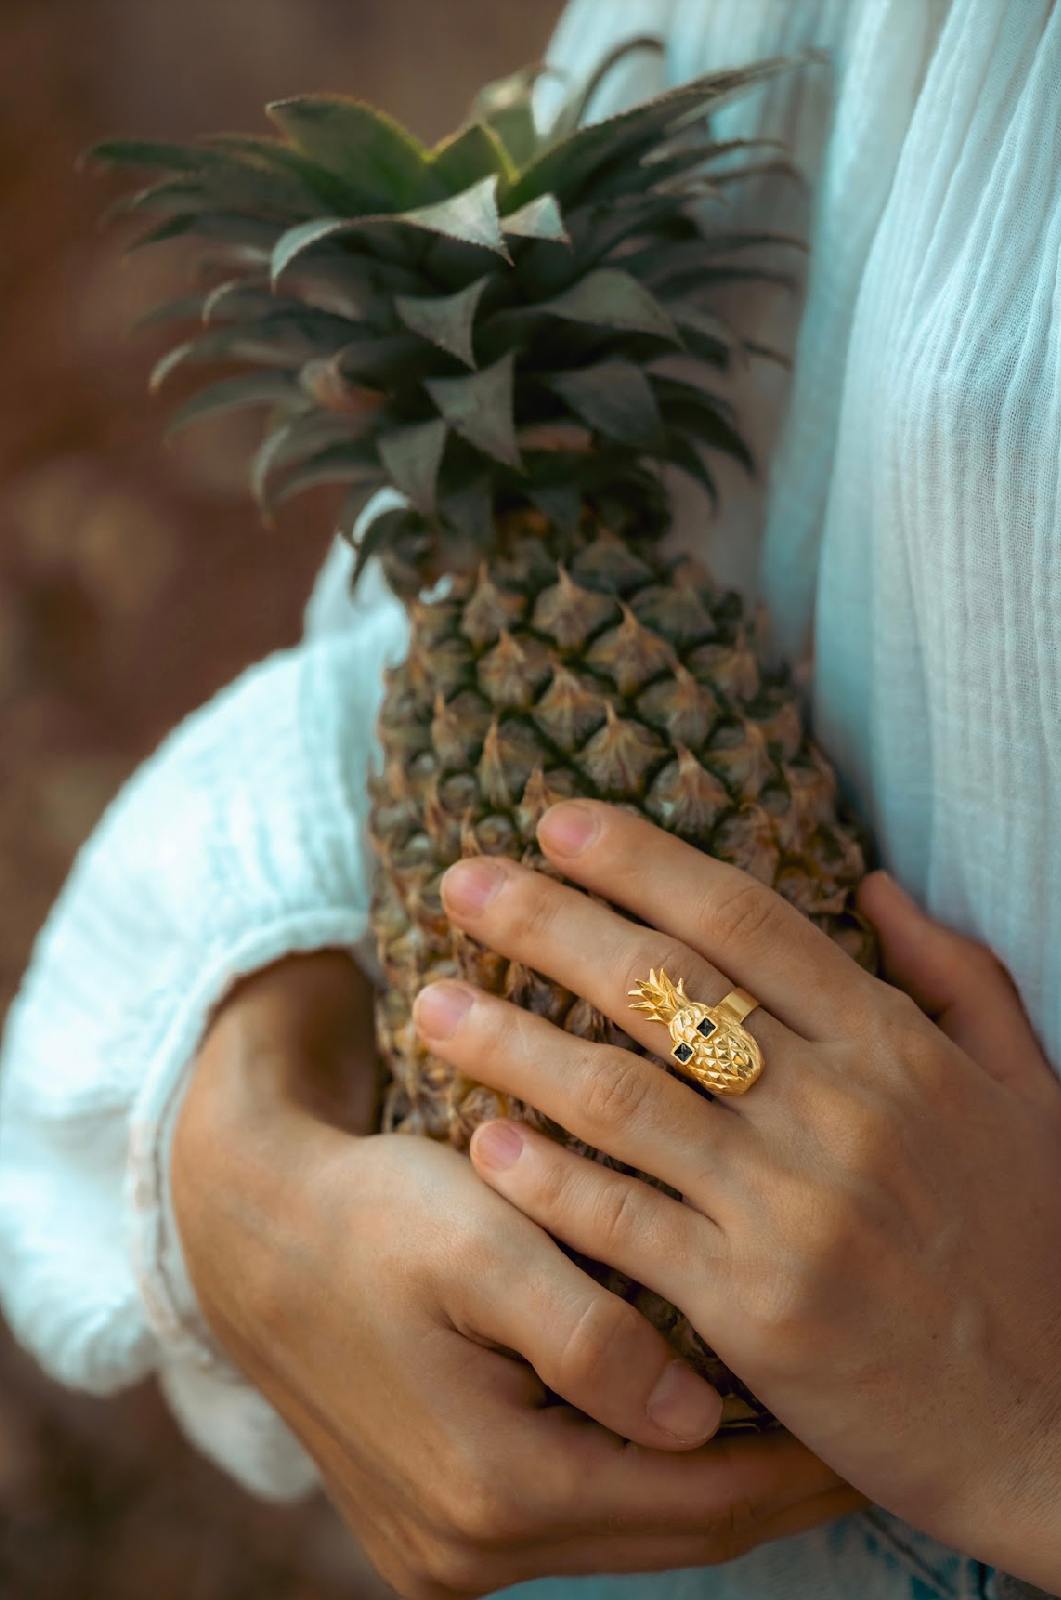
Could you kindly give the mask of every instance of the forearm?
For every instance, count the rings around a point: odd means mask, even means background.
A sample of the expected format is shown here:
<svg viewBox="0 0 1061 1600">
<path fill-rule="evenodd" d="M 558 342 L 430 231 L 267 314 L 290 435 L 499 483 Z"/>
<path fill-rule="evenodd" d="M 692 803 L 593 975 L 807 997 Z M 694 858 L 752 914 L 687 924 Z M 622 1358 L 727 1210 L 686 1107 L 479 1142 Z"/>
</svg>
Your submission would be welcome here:
<svg viewBox="0 0 1061 1600">
<path fill-rule="evenodd" d="M 200 1049 L 196 1070 L 197 1079 L 225 1073 L 227 1094 L 243 1096 L 247 1113 L 271 1115 L 281 1108 L 304 1110 L 346 1132 L 360 1135 L 376 1131 L 381 1071 L 376 1051 L 373 1016 L 374 992 L 369 980 L 344 951 L 323 950 L 306 955 L 291 956 L 245 978 L 231 992 L 214 1017 Z"/>
<path fill-rule="evenodd" d="M 203 1314 L 228 1353 L 246 1367 L 237 1331 L 241 1310 L 270 1301 L 269 1277 L 283 1253 L 279 1245 L 298 1213 L 301 1173 L 293 1154 L 320 1147 L 322 1160 L 333 1135 L 367 1135 L 378 1123 L 380 1072 L 374 1043 L 372 986 L 347 955 L 335 950 L 282 960 L 239 983 L 218 1010 L 200 1048 L 173 1133 L 170 1173 L 172 1201 L 187 1271 Z"/>
</svg>

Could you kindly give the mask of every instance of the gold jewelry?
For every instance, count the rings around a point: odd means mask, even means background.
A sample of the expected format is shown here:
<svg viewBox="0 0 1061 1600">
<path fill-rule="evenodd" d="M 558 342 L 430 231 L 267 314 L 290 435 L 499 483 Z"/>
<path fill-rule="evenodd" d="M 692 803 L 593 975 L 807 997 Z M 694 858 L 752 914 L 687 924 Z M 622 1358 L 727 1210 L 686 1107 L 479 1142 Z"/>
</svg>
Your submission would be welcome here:
<svg viewBox="0 0 1061 1600">
<path fill-rule="evenodd" d="M 717 1096 L 744 1094 L 760 1076 L 764 1063 L 759 1043 L 741 1024 L 760 1003 L 744 989 L 734 989 L 714 1006 L 692 1000 L 685 994 L 682 978 L 673 984 L 663 969 L 651 971 L 648 981 L 640 981 L 628 994 L 635 997 L 630 1006 L 667 1026 L 673 1043 L 670 1053 L 684 1073 Z"/>
</svg>

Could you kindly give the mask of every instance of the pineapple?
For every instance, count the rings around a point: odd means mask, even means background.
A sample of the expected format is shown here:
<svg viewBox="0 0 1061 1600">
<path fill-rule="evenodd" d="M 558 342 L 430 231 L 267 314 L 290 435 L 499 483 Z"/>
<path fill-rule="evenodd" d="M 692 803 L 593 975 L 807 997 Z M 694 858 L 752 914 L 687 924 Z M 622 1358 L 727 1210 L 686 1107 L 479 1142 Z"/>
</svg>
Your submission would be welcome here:
<svg viewBox="0 0 1061 1600">
<path fill-rule="evenodd" d="M 425 1052 L 410 1021 L 413 998 L 427 980 L 457 973 L 591 1040 L 632 1041 L 584 1000 L 449 927 L 438 896 L 441 873 L 459 856 L 500 853 L 544 869 L 534 825 L 557 798 L 589 794 L 623 804 L 772 885 L 867 964 L 873 951 L 851 904 L 863 863 L 855 832 L 838 815 L 831 770 L 805 734 L 797 694 L 787 676 L 759 664 L 752 618 L 695 562 L 661 553 L 669 516 L 665 469 L 680 469 L 714 496 L 713 451 L 753 468 L 725 387 L 752 349 L 711 307 L 720 287 L 777 273 L 754 262 L 756 248 L 794 241 L 726 229 L 721 199 L 727 186 L 784 161 L 750 142 L 711 143 L 707 121 L 717 105 L 791 64 L 774 61 L 703 77 L 593 126 L 582 115 L 600 80 L 628 50 L 659 48 L 644 38 L 618 50 L 542 132 L 532 118 L 533 69 L 485 89 L 460 131 L 431 150 L 369 106 L 334 95 L 285 100 L 268 108 L 279 137 L 220 135 L 186 146 L 112 139 L 92 153 L 103 164 L 154 170 L 155 181 L 119 201 L 119 211 L 151 218 L 140 245 L 190 235 L 202 243 L 199 292 L 159 310 L 153 320 L 195 318 L 201 326 L 158 362 L 153 387 L 192 364 L 233 365 L 177 411 L 175 428 L 242 406 L 266 407 L 265 433 L 250 476 L 266 517 L 287 497 L 323 483 L 347 487 L 339 525 L 348 534 L 368 494 L 389 483 L 405 500 L 370 522 L 357 543 L 355 577 L 374 554 L 409 611 L 412 641 L 404 664 L 388 672 L 379 724 L 382 770 L 371 778 L 371 833 L 379 861 L 373 918 L 386 985 L 378 1000 L 378 1038 L 391 1075 L 384 1125 L 465 1147 L 475 1124 L 504 1110 L 575 1141 L 528 1106 L 505 1104 Z M 755 1425 L 769 1416 L 672 1307 L 609 1269 L 586 1263 L 610 1288 L 637 1303 L 689 1361 L 723 1390 L 728 1425 Z"/>
</svg>

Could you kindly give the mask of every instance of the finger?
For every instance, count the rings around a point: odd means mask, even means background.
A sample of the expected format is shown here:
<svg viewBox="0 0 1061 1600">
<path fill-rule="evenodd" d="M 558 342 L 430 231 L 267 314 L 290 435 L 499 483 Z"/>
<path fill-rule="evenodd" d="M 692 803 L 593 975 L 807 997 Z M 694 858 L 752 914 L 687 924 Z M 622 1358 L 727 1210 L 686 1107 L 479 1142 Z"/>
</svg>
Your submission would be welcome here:
<svg viewBox="0 0 1061 1600">
<path fill-rule="evenodd" d="M 669 1345 L 639 1312 L 575 1265 L 544 1232 L 529 1229 L 522 1249 L 499 1256 L 483 1271 L 449 1286 L 444 1305 L 459 1333 L 523 1355 L 546 1385 L 578 1409 L 624 1439 L 660 1450 L 684 1450 L 701 1444 L 717 1431 L 723 1406 L 718 1393 L 675 1356 Z"/>
<path fill-rule="evenodd" d="M 717 860 L 626 810 L 593 801 L 579 800 L 552 806 L 538 825 L 538 839 L 549 858 L 578 883 L 639 915 L 644 921 L 683 942 L 725 972 L 735 985 L 748 988 L 773 1014 L 808 1040 L 825 1041 L 839 1037 L 845 1017 L 865 1013 L 872 1003 L 872 979 L 804 915 L 769 888 L 736 867 Z"/>
<path fill-rule="evenodd" d="M 595 1574 L 646 1573 L 708 1568 L 734 1559 L 763 1544 L 805 1532 L 862 1509 L 867 1503 L 866 1498 L 847 1486 L 801 1501 L 785 1510 L 764 1516 L 757 1508 L 735 1508 L 690 1534 L 627 1534 L 616 1532 L 603 1536 L 578 1538 L 506 1552 L 504 1583 L 524 1582 L 537 1577 L 559 1578 Z"/>
<path fill-rule="evenodd" d="M 517 1096 L 590 1145 L 667 1182 L 710 1213 L 723 1173 L 744 1133 L 740 1119 L 729 1117 L 651 1060 L 613 1046 L 588 1042 L 517 1006 L 462 983 L 444 981 L 427 986 L 417 997 L 414 1012 L 415 1024 L 433 1052 L 470 1079 Z"/>
<path fill-rule="evenodd" d="M 885 977 L 908 994 L 943 1032 L 993 1077 L 1039 1102 L 1046 1100 L 1056 1109 L 1059 1087 L 1036 1038 L 1012 980 L 990 950 L 931 919 L 893 878 L 881 871 L 867 876 L 859 892 L 859 907 L 878 931 Z"/>
<path fill-rule="evenodd" d="M 452 865 L 442 879 L 442 895 L 448 916 L 482 943 L 550 977 L 585 998 L 651 1051 L 667 1056 L 672 1046 L 666 1027 L 630 1007 L 629 991 L 655 968 L 664 967 L 673 980 L 683 979 L 687 993 L 694 999 L 716 1004 L 733 986 L 713 966 L 672 937 L 632 923 L 610 908 L 541 872 L 502 858 L 472 857 Z M 761 1007 L 749 1016 L 744 1026 L 757 1037 L 774 1071 L 796 1038 Z"/>
<path fill-rule="evenodd" d="M 635 1450 L 560 1406 L 540 1413 L 520 1446 L 533 1450 L 546 1495 L 559 1512 L 556 1527 L 570 1526 L 572 1532 L 591 1532 L 603 1526 L 624 1528 L 631 1532 L 703 1534 L 704 1530 L 753 1507 L 762 1518 L 776 1516 L 805 1500 L 837 1490 L 843 1484 L 834 1472 L 789 1434 L 779 1430 L 763 1435 L 722 1435 L 689 1455 Z"/>
<path fill-rule="evenodd" d="M 703 1307 L 701 1285 L 710 1282 L 718 1294 L 725 1269 L 721 1252 L 714 1248 L 718 1232 L 694 1211 L 638 1179 L 603 1166 L 516 1122 L 492 1121 L 475 1129 L 470 1152 L 479 1175 L 543 1228 L 582 1253 L 619 1269 L 683 1309 L 702 1326 L 711 1322 Z"/>
</svg>

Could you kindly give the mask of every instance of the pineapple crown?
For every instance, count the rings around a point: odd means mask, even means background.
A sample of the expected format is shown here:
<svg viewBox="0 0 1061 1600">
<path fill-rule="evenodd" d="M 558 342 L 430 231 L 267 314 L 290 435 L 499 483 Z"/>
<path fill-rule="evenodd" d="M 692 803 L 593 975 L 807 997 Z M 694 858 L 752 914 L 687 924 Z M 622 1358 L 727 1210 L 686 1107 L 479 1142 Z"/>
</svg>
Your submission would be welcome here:
<svg viewBox="0 0 1061 1600">
<path fill-rule="evenodd" d="M 722 387 L 735 359 L 761 348 L 741 338 L 710 307 L 717 287 L 740 279 L 792 280 L 744 255 L 748 247 L 799 241 L 771 233 L 708 228 L 702 202 L 754 173 L 792 170 L 771 140 L 710 141 L 705 121 L 724 101 L 789 65 L 776 60 L 702 77 L 600 122 L 584 125 L 585 110 L 606 75 L 632 50 L 659 50 L 658 40 L 640 37 L 617 49 L 541 130 L 532 113 L 536 67 L 485 88 L 462 129 L 430 149 L 377 109 L 335 94 L 292 98 L 268 107 L 278 138 L 220 134 L 182 145 L 134 139 L 107 139 L 87 154 L 97 164 L 155 172 L 155 182 L 122 197 L 110 213 L 156 218 L 130 249 L 189 235 L 201 243 L 197 292 L 150 313 L 147 323 L 196 320 L 199 329 L 170 348 L 152 371 L 152 389 L 192 364 L 237 369 L 200 389 L 174 414 L 169 431 L 241 406 L 267 407 L 262 440 L 249 474 L 267 521 L 280 502 L 321 483 L 347 486 L 339 527 L 348 535 L 368 494 L 386 482 L 401 490 L 405 504 L 372 520 L 359 541 L 357 569 L 378 549 L 412 589 L 446 571 L 467 569 L 494 553 L 507 507 L 531 504 L 559 531 L 574 533 L 589 502 L 631 536 L 653 537 L 664 521 L 660 469 L 677 466 L 716 496 L 706 449 L 754 466 Z"/>
</svg>

